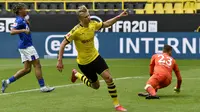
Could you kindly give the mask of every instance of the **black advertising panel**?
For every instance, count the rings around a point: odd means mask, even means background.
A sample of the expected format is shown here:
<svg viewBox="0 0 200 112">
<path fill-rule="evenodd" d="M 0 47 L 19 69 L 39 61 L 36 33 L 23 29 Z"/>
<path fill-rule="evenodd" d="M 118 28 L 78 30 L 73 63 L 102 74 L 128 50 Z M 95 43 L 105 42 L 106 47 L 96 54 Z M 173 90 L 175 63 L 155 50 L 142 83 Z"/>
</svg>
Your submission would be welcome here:
<svg viewBox="0 0 200 112">
<path fill-rule="evenodd" d="M 190 14 L 186 15 L 130 15 L 126 17 L 123 17 L 119 20 L 111 27 L 102 29 L 101 32 L 194 32 L 200 25 L 200 15 L 193 15 Z M 31 30 L 34 32 L 67 32 L 71 30 L 79 21 L 76 15 L 32 15 L 30 16 L 31 26 Z M 117 16 L 115 15 L 91 15 L 91 19 L 94 20 L 101 21 L 105 21 L 111 18 Z M 4 26 L 5 26 L 6 19 L 1 20 L 0 18 L 0 31 L 1 31 L 5 30 Z M 4 18 L 6 17 L 1 17 Z"/>
</svg>

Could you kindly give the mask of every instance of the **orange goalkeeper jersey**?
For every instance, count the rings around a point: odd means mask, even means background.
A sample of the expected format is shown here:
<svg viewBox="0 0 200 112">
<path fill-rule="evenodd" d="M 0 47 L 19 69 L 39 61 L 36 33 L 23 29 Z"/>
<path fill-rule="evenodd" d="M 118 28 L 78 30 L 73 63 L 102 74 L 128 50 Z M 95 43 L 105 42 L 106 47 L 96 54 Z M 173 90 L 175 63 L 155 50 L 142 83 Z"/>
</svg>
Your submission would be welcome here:
<svg viewBox="0 0 200 112">
<path fill-rule="evenodd" d="M 178 80 L 182 80 L 180 73 L 180 71 L 177 64 L 176 63 L 175 59 L 172 58 L 172 57 L 165 53 L 161 53 L 163 54 L 154 54 L 151 59 L 150 66 L 150 75 L 156 74 L 165 75 L 167 76 L 165 77 L 172 78 L 172 71 L 174 71 Z"/>
</svg>

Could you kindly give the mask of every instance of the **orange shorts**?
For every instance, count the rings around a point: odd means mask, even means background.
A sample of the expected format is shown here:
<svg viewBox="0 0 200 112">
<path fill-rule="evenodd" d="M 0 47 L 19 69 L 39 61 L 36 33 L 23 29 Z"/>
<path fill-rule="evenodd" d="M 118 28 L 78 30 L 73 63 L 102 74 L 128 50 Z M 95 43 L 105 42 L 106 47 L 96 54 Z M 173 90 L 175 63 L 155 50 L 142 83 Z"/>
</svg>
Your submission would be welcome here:
<svg viewBox="0 0 200 112">
<path fill-rule="evenodd" d="M 154 74 L 149 78 L 149 79 L 146 84 L 150 84 L 153 88 L 157 90 L 158 89 L 160 89 L 166 87 L 171 84 L 171 79 L 172 81 L 171 77 L 167 76 L 169 75 Z"/>
</svg>

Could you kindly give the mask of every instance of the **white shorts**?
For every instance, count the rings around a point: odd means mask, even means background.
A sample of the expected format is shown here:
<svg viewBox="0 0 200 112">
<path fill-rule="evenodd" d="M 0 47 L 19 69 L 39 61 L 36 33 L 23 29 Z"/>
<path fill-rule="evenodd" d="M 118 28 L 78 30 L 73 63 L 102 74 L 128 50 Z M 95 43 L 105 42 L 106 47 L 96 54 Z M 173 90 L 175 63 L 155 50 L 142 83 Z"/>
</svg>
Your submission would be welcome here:
<svg viewBox="0 0 200 112">
<path fill-rule="evenodd" d="M 31 47 L 27 47 L 26 49 L 19 49 L 19 50 L 21 57 L 22 63 L 26 61 L 33 61 L 39 58 L 38 54 L 36 50 L 33 46 L 29 46 Z"/>
</svg>

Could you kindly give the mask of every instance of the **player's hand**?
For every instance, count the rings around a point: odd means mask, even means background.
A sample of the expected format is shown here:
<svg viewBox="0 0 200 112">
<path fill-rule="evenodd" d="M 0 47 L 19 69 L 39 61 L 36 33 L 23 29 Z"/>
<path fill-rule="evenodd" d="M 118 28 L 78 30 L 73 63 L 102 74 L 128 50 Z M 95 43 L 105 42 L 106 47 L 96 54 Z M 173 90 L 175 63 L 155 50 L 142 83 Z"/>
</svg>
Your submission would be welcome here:
<svg viewBox="0 0 200 112">
<path fill-rule="evenodd" d="M 59 72 L 63 72 L 62 71 L 64 67 L 63 63 L 61 62 L 63 61 L 58 61 L 57 64 L 57 69 Z"/>
<path fill-rule="evenodd" d="M 174 87 L 174 92 L 176 93 L 180 93 L 180 88 Z"/>
<path fill-rule="evenodd" d="M 28 16 L 27 14 L 24 18 L 25 20 L 29 20 L 30 18 L 29 14 Z"/>
<path fill-rule="evenodd" d="M 30 34 L 30 30 L 26 30 L 25 32 L 26 34 Z"/>
<path fill-rule="evenodd" d="M 129 15 L 128 14 L 127 10 L 125 10 L 118 16 L 120 17 L 125 16 Z"/>
<path fill-rule="evenodd" d="M 29 34 L 30 32 L 30 30 L 24 29 L 23 28 L 23 32 L 26 32 L 24 33 Z"/>
</svg>

